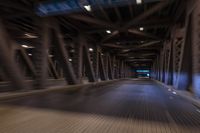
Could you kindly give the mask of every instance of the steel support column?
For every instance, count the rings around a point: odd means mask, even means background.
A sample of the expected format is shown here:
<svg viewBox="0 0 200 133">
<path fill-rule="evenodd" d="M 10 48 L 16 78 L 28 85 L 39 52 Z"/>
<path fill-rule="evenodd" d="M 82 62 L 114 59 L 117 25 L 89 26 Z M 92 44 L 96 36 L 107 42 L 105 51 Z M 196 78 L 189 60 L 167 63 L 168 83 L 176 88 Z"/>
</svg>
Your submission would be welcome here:
<svg viewBox="0 0 200 133">
<path fill-rule="evenodd" d="M 192 25 L 192 49 L 193 53 L 192 58 L 193 56 L 192 63 L 193 69 L 192 67 L 193 73 L 193 88 L 196 96 L 199 97 L 200 97 L 200 35 L 199 37 L 200 33 L 200 2 L 199 0 L 195 0 L 196 2 L 194 10 L 192 14 L 192 23 L 191 21 Z"/>
<path fill-rule="evenodd" d="M 50 32 L 49 27 L 48 20 L 44 19 L 43 18 L 42 25 L 40 25 L 41 29 L 42 27 L 41 38 L 39 38 L 40 42 L 37 43 L 34 54 L 33 55 L 34 60 L 35 64 L 36 73 L 35 82 L 35 88 L 37 89 L 41 89 L 45 88 L 46 81 L 48 74 L 48 68 L 47 70 L 48 64 L 48 51 L 50 39 Z"/>
<path fill-rule="evenodd" d="M 104 56 L 99 53 L 99 64 L 100 76 L 101 80 L 107 80 L 105 72 L 104 64 L 102 56 Z"/>
<path fill-rule="evenodd" d="M 88 48 L 86 44 L 83 46 L 83 51 L 85 60 L 86 72 L 87 77 L 88 75 L 89 82 L 95 82 L 96 80 L 94 71 L 91 61 Z M 85 41 L 84 41 L 85 43 L 87 42 Z"/>
</svg>

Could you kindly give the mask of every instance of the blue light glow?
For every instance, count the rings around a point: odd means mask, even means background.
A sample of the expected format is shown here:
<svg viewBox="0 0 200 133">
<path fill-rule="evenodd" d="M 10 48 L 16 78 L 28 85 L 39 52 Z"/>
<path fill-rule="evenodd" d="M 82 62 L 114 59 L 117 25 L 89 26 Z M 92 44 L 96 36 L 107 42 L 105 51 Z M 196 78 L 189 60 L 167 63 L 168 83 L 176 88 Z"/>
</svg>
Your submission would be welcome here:
<svg viewBox="0 0 200 133">
<path fill-rule="evenodd" d="M 136 70 L 136 72 L 141 73 L 149 73 L 151 71 L 147 70 Z"/>
</svg>

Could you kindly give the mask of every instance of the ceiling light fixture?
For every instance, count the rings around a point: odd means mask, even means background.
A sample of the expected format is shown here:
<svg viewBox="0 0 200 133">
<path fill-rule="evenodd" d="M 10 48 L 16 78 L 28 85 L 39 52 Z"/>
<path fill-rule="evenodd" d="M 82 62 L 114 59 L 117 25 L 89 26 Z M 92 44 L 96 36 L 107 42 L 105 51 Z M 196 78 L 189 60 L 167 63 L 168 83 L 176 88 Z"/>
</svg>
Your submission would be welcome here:
<svg viewBox="0 0 200 133">
<path fill-rule="evenodd" d="M 136 4 L 139 4 L 137 5 L 142 4 L 142 0 L 136 0 Z"/>
<path fill-rule="evenodd" d="M 94 51 L 93 48 L 89 48 L 89 51 L 92 52 Z"/>
<path fill-rule="evenodd" d="M 39 37 L 32 34 L 26 33 L 27 34 L 23 34 L 28 38 L 37 38 Z"/>
<path fill-rule="evenodd" d="M 111 31 L 110 30 L 106 30 L 106 33 L 111 34 Z"/>
<path fill-rule="evenodd" d="M 144 31 L 144 28 L 142 27 L 139 28 L 140 31 Z"/>
<path fill-rule="evenodd" d="M 31 56 L 33 55 L 29 53 L 28 55 Z"/>
<path fill-rule="evenodd" d="M 87 11 L 91 12 L 89 11 L 92 11 L 92 9 L 90 5 L 85 5 L 84 7 Z"/>
<path fill-rule="evenodd" d="M 22 47 L 27 48 L 29 47 L 26 45 L 21 45 Z"/>
<path fill-rule="evenodd" d="M 70 57 L 69 61 L 72 62 L 72 59 Z"/>
</svg>

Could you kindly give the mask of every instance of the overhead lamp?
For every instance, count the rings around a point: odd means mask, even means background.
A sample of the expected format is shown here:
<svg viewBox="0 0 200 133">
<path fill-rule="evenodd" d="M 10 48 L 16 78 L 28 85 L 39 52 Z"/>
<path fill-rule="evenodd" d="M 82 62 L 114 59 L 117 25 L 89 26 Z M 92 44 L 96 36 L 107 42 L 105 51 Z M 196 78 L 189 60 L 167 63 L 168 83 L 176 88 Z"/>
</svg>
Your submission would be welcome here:
<svg viewBox="0 0 200 133">
<path fill-rule="evenodd" d="M 92 52 L 94 51 L 93 48 L 89 48 L 89 51 Z"/>
<path fill-rule="evenodd" d="M 140 31 L 144 31 L 144 28 L 142 27 L 139 28 Z"/>
<path fill-rule="evenodd" d="M 111 31 L 110 30 L 106 30 L 106 33 L 111 34 Z"/>
<path fill-rule="evenodd" d="M 53 55 L 49 55 L 49 57 L 53 57 Z"/>
<path fill-rule="evenodd" d="M 85 5 L 84 8 L 88 11 L 90 12 L 92 9 L 90 5 Z"/>
<path fill-rule="evenodd" d="M 21 45 L 22 47 L 28 49 L 34 48 L 36 47 L 25 45 Z"/>
<path fill-rule="evenodd" d="M 29 33 L 25 33 L 27 34 L 23 34 L 28 38 L 38 38 L 38 36 L 33 35 Z"/>
<path fill-rule="evenodd" d="M 28 55 L 31 56 L 33 55 L 29 53 Z"/>
<path fill-rule="evenodd" d="M 136 4 L 139 4 L 137 5 L 142 4 L 142 0 L 136 0 Z"/>
<path fill-rule="evenodd" d="M 29 47 L 26 45 L 21 45 L 22 47 L 27 48 Z"/>
<path fill-rule="evenodd" d="M 69 58 L 69 61 L 72 62 L 72 60 L 73 59 Z"/>
</svg>

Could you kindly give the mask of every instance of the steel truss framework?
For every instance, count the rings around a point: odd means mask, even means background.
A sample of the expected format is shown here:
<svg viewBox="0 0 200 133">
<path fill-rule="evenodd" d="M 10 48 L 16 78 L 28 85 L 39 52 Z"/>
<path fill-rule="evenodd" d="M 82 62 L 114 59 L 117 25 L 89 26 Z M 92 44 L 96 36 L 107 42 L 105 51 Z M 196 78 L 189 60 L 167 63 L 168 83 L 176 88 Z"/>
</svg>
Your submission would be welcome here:
<svg viewBox="0 0 200 133">
<path fill-rule="evenodd" d="M 200 95 L 200 80 L 199 76 L 200 70 L 200 63 L 199 59 L 200 55 L 199 34 L 199 25 L 200 3 L 198 0 L 194 0 L 192 1 L 187 1 L 186 12 L 184 23 L 184 25 L 176 25 L 174 26 L 172 31 L 171 32 L 171 36 L 170 40 L 166 42 L 160 52 L 160 53 L 159 57 L 158 55 L 152 66 L 152 76 L 153 78 L 161 81 L 164 82 L 169 85 L 173 85 L 176 89 L 189 91 L 193 93 L 195 95 L 199 97 Z"/>
<path fill-rule="evenodd" d="M 40 17 L 35 14 L 32 6 L 43 1 L 42 0 L 36 2 L 32 0 L 26 1 L 22 0 L 12 3 L 11 0 L 7 0 L 7 2 L 0 2 L 1 9 L 3 13 L 8 15 L 0 14 L 0 64 L 0 81 L 11 81 L 15 87 L 13 90 L 39 89 L 46 88 L 46 80 L 51 78 L 58 79 L 64 78 L 69 85 L 80 84 L 86 82 L 93 82 L 125 78 L 133 76 L 134 69 L 143 68 L 152 69 L 151 77 L 167 84 L 173 85 L 176 89 L 188 90 L 200 96 L 200 83 L 199 44 L 199 9 L 200 5 L 198 0 L 188 0 L 184 1 L 178 0 L 162 0 L 164 1 L 155 0 L 139 5 L 132 3 L 125 3 L 125 6 L 119 6 L 113 5 L 109 8 L 105 8 L 101 5 L 97 5 L 91 13 L 82 8 L 80 12 L 57 16 Z M 35 84 L 31 85 L 26 83 L 27 78 L 33 80 Z"/>
</svg>

